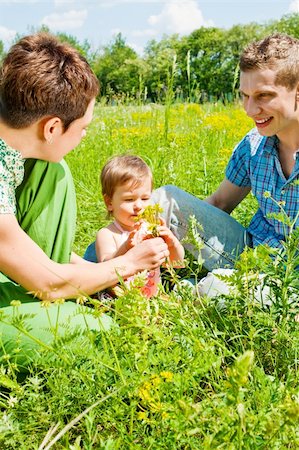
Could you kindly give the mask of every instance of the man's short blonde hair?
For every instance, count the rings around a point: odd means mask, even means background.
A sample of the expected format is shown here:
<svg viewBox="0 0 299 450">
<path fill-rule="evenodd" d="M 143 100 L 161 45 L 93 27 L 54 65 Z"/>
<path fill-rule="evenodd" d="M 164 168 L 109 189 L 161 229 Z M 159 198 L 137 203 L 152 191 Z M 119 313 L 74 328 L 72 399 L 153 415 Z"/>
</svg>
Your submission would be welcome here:
<svg viewBox="0 0 299 450">
<path fill-rule="evenodd" d="M 240 56 L 240 70 L 243 72 L 260 69 L 271 69 L 276 71 L 276 77 L 275 81 L 277 85 L 285 86 L 289 91 L 295 88 L 299 81 L 299 40 L 286 34 L 280 33 L 275 33 L 261 40 L 248 45 Z"/>
</svg>

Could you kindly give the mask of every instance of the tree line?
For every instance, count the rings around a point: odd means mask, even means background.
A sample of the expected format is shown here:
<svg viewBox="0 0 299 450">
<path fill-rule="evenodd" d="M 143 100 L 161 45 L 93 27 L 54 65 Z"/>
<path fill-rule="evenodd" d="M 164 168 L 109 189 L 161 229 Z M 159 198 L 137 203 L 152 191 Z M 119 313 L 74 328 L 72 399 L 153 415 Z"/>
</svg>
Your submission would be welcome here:
<svg viewBox="0 0 299 450">
<path fill-rule="evenodd" d="M 299 38 L 299 14 L 284 15 L 279 21 L 270 21 L 263 24 L 253 23 L 245 25 L 236 25 L 228 29 L 213 27 L 208 28 L 202 27 L 183 37 L 176 34 L 169 36 L 165 35 L 160 41 L 152 40 L 147 43 L 142 56 L 138 55 L 126 42 L 125 38 L 119 33 L 109 44 L 94 51 L 86 39 L 82 44 L 73 36 L 63 33 L 55 34 L 63 41 L 67 41 L 75 47 L 87 58 L 100 82 L 101 88 L 101 97 L 109 103 L 115 103 L 133 100 L 141 103 L 150 102 L 164 102 L 176 100 L 202 102 L 212 100 L 232 101 L 238 93 L 238 62 L 239 56 L 245 46 L 251 41 L 260 39 L 269 34 L 276 32 L 283 32 Z M 5 54 L 3 42 L 0 41 L 0 59 Z M 43 31 L 51 31 L 43 26 Z"/>
</svg>

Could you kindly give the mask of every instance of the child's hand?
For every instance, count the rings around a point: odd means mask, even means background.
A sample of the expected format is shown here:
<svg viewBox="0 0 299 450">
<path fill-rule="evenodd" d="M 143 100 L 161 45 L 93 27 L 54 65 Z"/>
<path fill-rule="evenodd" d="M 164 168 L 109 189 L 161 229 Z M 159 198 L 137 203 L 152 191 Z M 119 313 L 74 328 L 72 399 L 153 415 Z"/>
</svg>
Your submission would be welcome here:
<svg viewBox="0 0 299 450">
<path fill-rule="evenodd" d="M 157 226 L 157 230 L 159 237 L 162 237 L 168 248 L 169 252 L 169 261 L 172 263 L 173 267 L 180 268 L 184 267 L 184 249 L 182 245 L 176 237 L 172 232 L 166 225 L 165 219 L 160 218 L 161 225 Z"/>
<path fill-rule="evenodd" d="M 135 226 L 136 229 L 134 237 L 134 245 L 136 245 L 142 242 L 142 241 L 153 237 L 153 236 L 148 230 L 148 225 L 146 221 L 142 219 L 138 221 Z"/>
<path fill-rule="evenodd" d="M 138 244 L 142 242 L 144 240 L 153 237 L 152 235 L 147 233 L 147 229 L 145 220 L 141 220 L 135 223 L 134 228 L 128 236 L 126 243 L 127 250 L 128 250 L 134 247 Z"/>
<path fill-rule="evenodd" d="M 157 227 L 158 235 L 163 238 L 169 249 L 177 244 L 177 239 L 170 229 L 166 226 L 166 223 L 164 219 L 162 218 L 160 218 L 161 225 L 160 225 Z"/>
<path fill-rule="evenodd" d="M 126 249 L 127 251 L 136 246 L 137 245 L 136 238 L 136 234 L 138 231 L 138 226 L 135 226 L 133 230 L 132 230 L 128 236 L 127 240 L 125 241 Z"/>
</svg>

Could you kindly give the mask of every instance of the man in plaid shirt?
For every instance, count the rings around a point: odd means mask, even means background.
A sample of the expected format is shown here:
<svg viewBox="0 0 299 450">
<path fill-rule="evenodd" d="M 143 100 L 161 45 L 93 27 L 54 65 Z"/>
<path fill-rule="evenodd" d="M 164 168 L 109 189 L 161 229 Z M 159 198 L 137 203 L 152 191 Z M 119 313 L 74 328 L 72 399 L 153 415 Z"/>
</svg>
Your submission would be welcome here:
<svg viewBox="0 0 299 450">
<path fill-rule="evenodd" d="M 255 126 L 235 148 L 226 169 L 226 176 L 216 191 L 204 201 L 199 200 L 174 186 L 165 186 L 154 192 L 153 200 L 159 202 L 164 209 L 167 222 L 174 233 L 181 239 L 186 235 L 190 215 L 194 215 L 203 228 L 200 233 L 205 245 L 201 255 L 205 259 L 204 266 L 209 270 L 219 267 L 233 267 L 235 261 L 246 245 L 253 246 L 264 244 L 274 247 L 279 247 L 289 233 L 289 224 L 298 222 L 299 179 L 299 40 L 287 35 L 277 33 L 249 45 L 243 52 L 240 58 L 240 89 L 246 114 L 253 119 Z M 240 202 L 248 195 L 251 190 L 258 202 L 258 209 L 247 230 L 229 215 Z M 273 216 L 278 213 L 282 213 L 286 219 L 282 222 Z"/>
</svg>

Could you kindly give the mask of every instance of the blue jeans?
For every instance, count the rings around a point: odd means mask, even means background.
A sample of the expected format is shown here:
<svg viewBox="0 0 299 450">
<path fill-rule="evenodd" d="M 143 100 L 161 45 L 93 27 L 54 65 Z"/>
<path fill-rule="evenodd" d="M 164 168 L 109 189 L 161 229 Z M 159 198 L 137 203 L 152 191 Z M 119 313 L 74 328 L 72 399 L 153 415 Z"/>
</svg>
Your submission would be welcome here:
<svg viewBox="0 0 299 450">
<path fill-rule="evenodd" d="M 196 220 L 200 225 L 197 230 L 204 246 L 201 250 L 201 256 L 204 261 L 204 267 L 210 271 L 218 267 L 232 268 L 236 260 L 245 247 L 252 245 L 251 237 L 245 228 L 227 213 L 188 193 L 172 185 L 166 185 L 154 191 L 152 197 L 153 203 L 159 203 L 163 210 L 162 215 L 166 221 L 166 223 L 181 242 L 185 238 L 189 228 L 190 216 L 194 216 Z M 198 253 L 197 249 L 184 244 L 184 245 L 197 259 Z"/>
<path fill-rule="evenodd" d="M 189 228 L 189 220 L 190 216 L 195 216 L 196 221 L 200 224 L 198 231 L 201 239 L 204 246 L 201 250 L 201 256 L 204 260 L 203 266 L 210 271 L 218 267 L 232 268 L 237 258 L 246 246 L 252 246 L 251 236 L 244 227 L 228 214 L 223 211 L 172 185 L 167 185 L 155 190 L 152 195 L 152 203 L 159 203 L 163 210 L 162 216 L 165 220 L 167 225 L 181 242 L 185 238 Z M 93 242 L 87 249 L 85 253 L 84 258 L 90 261 L 96 261 L 95 247 Z M 195 258 L 198 258 L 198 250 L 190 245 L 183 245 L 192 253 Z"/>
</svg>

